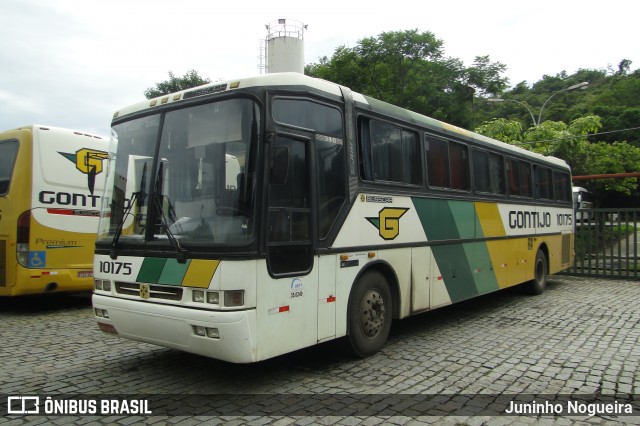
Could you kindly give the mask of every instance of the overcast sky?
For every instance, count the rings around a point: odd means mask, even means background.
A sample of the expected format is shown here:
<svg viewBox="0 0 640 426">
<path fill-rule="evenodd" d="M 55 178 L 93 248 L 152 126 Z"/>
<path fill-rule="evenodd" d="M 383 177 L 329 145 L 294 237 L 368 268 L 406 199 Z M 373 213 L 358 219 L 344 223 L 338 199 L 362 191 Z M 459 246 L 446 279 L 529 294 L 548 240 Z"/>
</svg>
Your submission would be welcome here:
<svg viewBox="0 0 640 426">
<path fill-rule="evenodd" d="M 640 7 L 637 0 L 541 0 L 533 1 L 511 0 L 324 0 L 316 2 L 303 0 L 241 1 L 195 0 L 0 0 L 0 131 L 28 124 L 42 124 L 102 134 L 108 134 L 113 112 L 121 107 L 144 99 L 144 89 L 168 78 L 168 70 L 179 76 L 192 69 L 214 81 L 258 74 L 259 41 L 266 37 L 265 25 L 280 18 L 295 19 L 309 26 L 305 34 L 305 63 L 317 62 L 319 57 L 332 55 L 338 46 L 354 47 L 358 40 L 388 31 L 414 29 L 431 32 L 444 42 L 444 56 L 459 58 L 469 67 L 475 56 L 485 55 L 508 66 L 506 74 L 512 86 L 524 80 L 531 84 L 548 75 L 565 71 L 570 74 L 582 68 L 615 69 L 622 59 L 632 60 L 631 70 L 640 69 Z"/>
</svg>

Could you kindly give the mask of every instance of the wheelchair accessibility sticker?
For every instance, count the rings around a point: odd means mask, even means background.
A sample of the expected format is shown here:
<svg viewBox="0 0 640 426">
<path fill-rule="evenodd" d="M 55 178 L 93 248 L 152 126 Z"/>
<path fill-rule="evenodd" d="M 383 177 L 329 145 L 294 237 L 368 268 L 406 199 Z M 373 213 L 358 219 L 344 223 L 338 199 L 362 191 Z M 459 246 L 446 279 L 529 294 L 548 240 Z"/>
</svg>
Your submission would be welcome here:
<svg viewBox="0 0 640 426">
<path fill-rule="evenodd" d="M 28 267 L 33 268 L 44 268 L 46 265 L 46 251 L 30 251 L 28 257 Z"/>
</svg>

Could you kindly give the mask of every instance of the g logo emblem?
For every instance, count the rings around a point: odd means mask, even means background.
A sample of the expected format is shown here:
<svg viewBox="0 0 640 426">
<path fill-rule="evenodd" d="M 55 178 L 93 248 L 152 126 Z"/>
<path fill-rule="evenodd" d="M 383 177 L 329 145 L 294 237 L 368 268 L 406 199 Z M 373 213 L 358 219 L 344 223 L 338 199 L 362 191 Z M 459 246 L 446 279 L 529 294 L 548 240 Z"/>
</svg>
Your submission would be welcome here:
<svg viewBox="0 0 640 426">
<path fill-rule="evenodd" d="M 379 211 L 378 217 L 368 217 L 367 220 L 379 230 L 379 236 L 385 240 L 393 240 L 399 235 L 400 227 L 400 218 L 410 209 L 406 208 L 400 208 L 386 207 Z"/>
<path fill-rule="evenodd" d="M 105 152 L 84 148 L 76 151 L 76 168 L 83 173 L 87 174 L 92 173 L 96 174 L 96 175 L 101 173 L 103 169 L 103 160 L 108 158 L 108 154 Z"/>
<path fill-rule="evenodd" d="M 147 284 L 141 284 L 139 290 L 139 294 L 142 299 L 149 299 L 150 295 L 150 286 Z"/>
<path fill-rule="evenodd" d="M 99 151 L 87 148 L 82 148 L 74 154 L 58 152 L 63 156 L 75 164 L 76 169 L 88 176 L 88 189 L 92 195 L 94 192 L 96 175 L 100 174 L 103 170 L 103 161 L 109 158 L 108 152 Z"/>
</svg>

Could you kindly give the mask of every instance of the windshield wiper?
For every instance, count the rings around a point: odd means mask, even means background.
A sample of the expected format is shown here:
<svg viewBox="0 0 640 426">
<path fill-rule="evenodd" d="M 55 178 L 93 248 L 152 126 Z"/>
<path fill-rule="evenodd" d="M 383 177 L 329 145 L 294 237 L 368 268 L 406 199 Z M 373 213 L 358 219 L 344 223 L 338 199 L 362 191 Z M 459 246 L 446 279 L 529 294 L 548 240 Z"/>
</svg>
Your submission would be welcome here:
<svg viewBox="0 0 640 426">
<path fill-rule="evenodd" d="M 110 256 L 113 260 L 117 258 L 117 247 L 120 236 L 121 236 L 125 221 L 131 210 L 134 204 L 137 200 L 139 196 L 140 192 L 133 192 L 130 200 L 127 206 L 123 211 L 123 215 L 114 234 L 114 236 L 111 245 Z"/>
<path fill-rule="evenodd" d="M 178 263 L 186 263 L 188 251 L 183 248 L 173 234 L 170 229 L 165 216 L 162 208 L 162 204 L 160 200 L 162 195 L 155 194 L 153 197 L 155 206 L 157 210 L 159 217 L 161 221 L 161 228 L 163 228 L 164 232 L 173 248 L 177 251 L 177 259 Z M 168 199 L 167 201 L 169 205 L 170 212 L 173 208 Z"/>
<path fill-rule="evenodd" d="M 172 246 L 177 251 L 177 259 L 178 263 L 186 263 L 186 260 L 188 252 L 182 247 L 169 228 L 168 222 L 164 214 L 161 201 L 160 200 L 165 198 L 162 194 L 162 189 L 164 170 L 164 164 L 161 160 L 156 178 L 153 199 L 154 203 L 161 221 L 161 227 L 164 228 L 164 232 L 169 240 Z M 167 196 L 168 210 L 168 214 L 172 221 L 176 221 L 174 209 L 168 197 Z"/>
<path fill-rule="evenodd" d="M 115 232 L 111 245 L 110 256 L 113 260 L 117 258 L 117 247 L 119 239 L 122 233 L 125 221 L 133 206 L 137 201 L 138 205 L 138 213 L 134 219 L 140 226 L 141 220 L 141 212 L 146 194 L 145 193 L 147 168 L 146 162 L 143 167 L 139 191 L 132 193 L 129 203 L 125 209 L 122 217 Z"/>
</svg>

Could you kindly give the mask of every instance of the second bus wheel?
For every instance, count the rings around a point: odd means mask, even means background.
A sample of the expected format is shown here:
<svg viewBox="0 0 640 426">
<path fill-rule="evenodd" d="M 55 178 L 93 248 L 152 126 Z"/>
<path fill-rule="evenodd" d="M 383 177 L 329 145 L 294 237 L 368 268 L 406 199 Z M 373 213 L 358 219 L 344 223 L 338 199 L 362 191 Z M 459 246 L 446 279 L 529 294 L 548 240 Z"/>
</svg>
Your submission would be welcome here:
<svg viewBox="0 0 640 426">
<path fill-rule="evenodd" d="M 348 319 L 349 330 L 348 337 L 350 349 L 356 356 L 364 358 L 377 352 L 385 345 L 389 332 L 392 319 L 392 298 L 388 282 L 380 272 L 371 270 L 365 273 L 358 279 L 349 302 Z"/>
<path fill-rule="evenodd" d="M 535 295 L 539 295 L 543 293 L 546 288 L 546 284 L 548 273 L 548 265 L 546 255 L 540 248 L 537 252 L 534 264 L 534 276 L 533 280 L 529 281 L 527 285 L 529 293 Z"/>
</svg>

